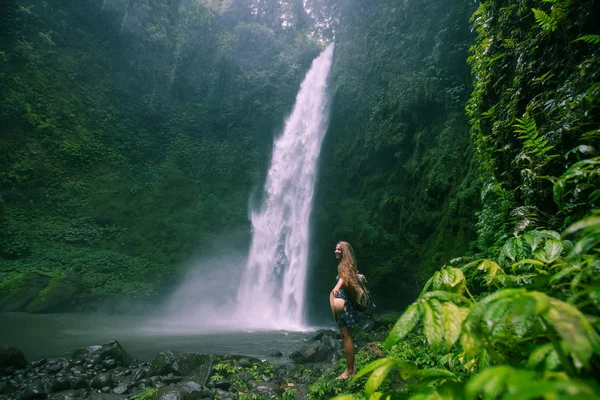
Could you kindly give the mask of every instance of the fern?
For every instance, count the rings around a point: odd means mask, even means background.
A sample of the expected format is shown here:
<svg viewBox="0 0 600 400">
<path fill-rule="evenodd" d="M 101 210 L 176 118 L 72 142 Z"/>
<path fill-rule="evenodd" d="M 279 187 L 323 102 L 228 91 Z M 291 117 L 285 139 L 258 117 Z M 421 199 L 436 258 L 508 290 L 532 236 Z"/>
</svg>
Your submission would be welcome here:
<svg viewBox="0 0 600 400">
<path fill-rule="evenodd" d="M 558 20 L 547 14 L 543 11 L 538 9 L 532 8 L 534 15 L 536 21 L 541 28 L 547 31 L 555 31 L 558 25 Z"/>
<path fill-rule="evenodd" d="M 600 44 L 600 35 L 592 34 L 590 35 L 585 35 L 578 38 L 574 41 L 582 41 L 588 44 L 590 44 L 595 45 Z"/>
<path fill-rule="evenodd" d="M 555 146 L 548 146 L 547 141 L 544 137 L 539 134 L 535 121 L 527 111 L 521 119 L 517 119 L 517 123 L 514 125 L 516 133 L 520 133 L 519 139 L 523 139 L 523 150 L 538 157 L 542 156 Z"/>
</svg>

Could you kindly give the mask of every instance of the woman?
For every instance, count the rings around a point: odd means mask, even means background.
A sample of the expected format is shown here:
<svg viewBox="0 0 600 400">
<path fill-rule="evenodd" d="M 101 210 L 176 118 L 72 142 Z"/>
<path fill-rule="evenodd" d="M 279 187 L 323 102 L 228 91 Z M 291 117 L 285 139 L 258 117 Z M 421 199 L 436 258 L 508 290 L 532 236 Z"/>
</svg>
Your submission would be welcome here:
<svg viewBox="0 0 600 400">
<path fill-rule="evenodd" d="M 336 243 L 335 252 L 335 256 L 338 261 L 338 281 L 332 292 L 332 296 L 345 300 L 345 311 L 339 318 L 337 323 L 340 329 L 347 365 L 346 370 L 335 379 L 344 379 L 353 377 L 356 373 L 356 369 L 354 357 L 354 347 L 350 329 L 357 323 L 358 317 L 357 311 L 353 299 L 355 299 L 359 288 L 357 274 L 358 272 L 354 252 L 350 244 L 343 241 Z"/>
</svg>

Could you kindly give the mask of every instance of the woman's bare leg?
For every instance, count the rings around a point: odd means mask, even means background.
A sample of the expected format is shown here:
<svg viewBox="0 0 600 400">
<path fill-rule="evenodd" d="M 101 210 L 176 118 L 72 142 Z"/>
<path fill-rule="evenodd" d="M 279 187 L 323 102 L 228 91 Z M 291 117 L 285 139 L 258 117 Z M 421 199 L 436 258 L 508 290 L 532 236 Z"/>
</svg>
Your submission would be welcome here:
<svg viewBox="0 0 600 400">
<path fill-rule="evenodd" d="M 343 325 L 340 329 L 345 356 L 347 363 L 347 367 L 345 373 L 338 378 L 345 378 L 352 377 L 356 373 L 356 369 L 354 355 L 354 347 L 350 329 Z"/>
</svg>

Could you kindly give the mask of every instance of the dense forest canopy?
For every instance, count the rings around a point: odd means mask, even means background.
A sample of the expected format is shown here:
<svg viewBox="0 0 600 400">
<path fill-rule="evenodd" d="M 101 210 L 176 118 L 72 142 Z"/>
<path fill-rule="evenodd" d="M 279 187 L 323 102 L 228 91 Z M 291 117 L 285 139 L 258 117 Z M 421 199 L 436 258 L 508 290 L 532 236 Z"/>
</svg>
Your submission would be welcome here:
<svg viewBox="0 0 600 400">
<path fill-rule="evenodd" d="M 597 182 L 587 174 L 554 184 L 566 169 L 596 152 L 598 58 L 594 40 L 575 40 L 594 33 L 598 2 L 541 1 L 533 7 L 517 0 L 500 2 L 383 0 L 368 4 L 354 0 L 324 1 L 115 0 L 74 2 L 15 0 L 2 3 L 0 26 L 0 142 L 0 309 L 40 311 L 93 308 L 94 301 L 109 296 L 155 297 L 166 294 L 190 257 L 218 252 L 225 241 L 230 249 L 247 249 L 250 233 L 248 218 L 249 199 L 260 190 L 267 169 L 273 138 L 279 132 L 310 63 L 328 42 L 336 40 L 330 127 L 322 150 L 312 223 L 309 297 L 317 299 L 331 287 L 335 263 L 331 252 L 338 239 L 354 243 L 361 271 L 368 274 L 377 302 L 384 308 L 401 308 L 415 299 L 429 276 L 452 258 L 496 252 L 508 237 L 540 226 L 559 230 L 595 207 L 596 196 L 588 197 Z M 311 317 L 327 310 L 316 300 L 309 305 Z M 23 298 L 23 287 L 34 288 Z"/>
</svg>

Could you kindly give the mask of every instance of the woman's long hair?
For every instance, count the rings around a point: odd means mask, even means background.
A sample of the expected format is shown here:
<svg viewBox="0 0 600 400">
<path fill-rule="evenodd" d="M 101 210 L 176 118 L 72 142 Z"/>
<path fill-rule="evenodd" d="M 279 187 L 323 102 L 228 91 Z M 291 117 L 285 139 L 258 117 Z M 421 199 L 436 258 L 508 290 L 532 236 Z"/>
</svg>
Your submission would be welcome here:
<svg viewBox="0 0 600 400">
<path fill-rule="evenodd" d="M 356 300 L 358 294 L 360 289 L 357 274 L 358 272 L 356 260 L 352 246 L 347 242 L 341 241 L 336 244 L 339 244 L 341 249 L 341 258 L 338 267 L 338 277 L 343 280 L 345 289 L 347 290 L 349 295 L 352 300 Z"/>
</svg>

